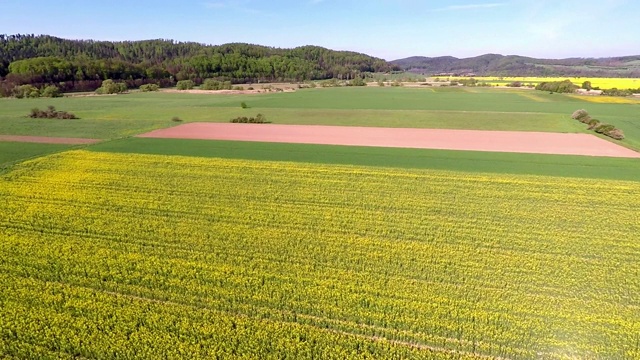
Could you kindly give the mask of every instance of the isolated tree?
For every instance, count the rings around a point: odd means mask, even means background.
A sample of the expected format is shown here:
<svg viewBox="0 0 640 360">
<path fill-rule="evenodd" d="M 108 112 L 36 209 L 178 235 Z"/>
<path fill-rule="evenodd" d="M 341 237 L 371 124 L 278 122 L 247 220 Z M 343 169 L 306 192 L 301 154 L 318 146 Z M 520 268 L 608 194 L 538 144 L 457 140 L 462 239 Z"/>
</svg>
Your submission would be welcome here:
<svg viewBox="0 0 640 360">
<path fill-rule="evenodd" d="M 592 88 L 591 82 L 589 81 L 584 81 L 582 84 L 581 88 L 587 90 L 591 90 Z"/>
</svg>

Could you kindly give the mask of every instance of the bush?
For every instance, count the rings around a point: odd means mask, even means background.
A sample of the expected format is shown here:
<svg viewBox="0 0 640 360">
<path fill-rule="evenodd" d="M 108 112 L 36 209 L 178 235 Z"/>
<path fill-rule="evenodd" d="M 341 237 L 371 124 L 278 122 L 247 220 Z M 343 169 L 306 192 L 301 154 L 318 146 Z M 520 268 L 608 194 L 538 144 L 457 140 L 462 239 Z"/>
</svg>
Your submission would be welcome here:
<svg viewBox="0 0 640 360">
<path fill-rule="evenodd" d="M 47 110 L 41 110 L 38 108 L 33 108 L 28 116 L 32 118 L 60 119 L 78 119 L 74 114 L 63 111 L 56 111 L 54 106 L 48 106 Z"/>
<path fill-rule="evenodd" d="M 579 121 L 585 124 L 589 124 L 589 122 L 593 119 L 588 115 L 586 116 L 581 118 Z"/>
<path fill-rule="evenodd" d="M 244 89 L 244 87 L 240 86 L 235 86 L 234 85 L 233 90 L 239 91 L 243 91 Z"/>
<path fill-rule="evenodd" d="M 617 140 L 620 140 L 624 139 L 624 135 L 622 131 L 619 129 L 615 128 L 615 126 L 607 124 L 602 124 L 594 128 L 595 133 L 596 132 L 605 135 Z"/>
<path fill-rule="evenodd" d="M 178 91 L 179 90 L 190 90 L 194 88 L 195 84 L 192 80 L 180 80 L 182 81 L 178 81 L 176 85 Z"/>
<path fill-rule="evenodd" d="M 267 122 L 266 117 L 265 118 L 263 114 L 258 113 L 255 119 L 256 123 L 265 123 Z"/>
<path fill-rule="evenodd" d="M 518 88 L 523 86 L 523 84 L 521 82 L 517 81 L 513 82 L 512 82 L 505 85 L 505 86 L 510 87 L 518 87 Z"/>
<path fill-rule="evenodd" d="M 175 116 L 170 119 L 174 122 L 180 122 L 184 121 L 179 117 Z"/>
<path fill-rule="evenodd" d="M 53 98 L 59 97 L 63 96 L 59 88 L 53 85 L 49 85 L 42 89 L 39 96 Z"/>
<path fill-rule="evenodd" d="M 250 107 L 244 102 L 241 102 L 241 105 L 240 103 L 241 108 L 246 109 Z"/>
<path fill-rule="evenodd" d="M 139 87 L 140 91 L 145 92 L 152 92 L 159 91 L 159 85 L 155 84 L 144 84 Z"/>
<path fill-rule="evenodd" d="M 261 114 L 257 114 L 256 117 L 243 117 L 245 116 L 235 118 L 230 120 L 231 123 L 261 123 L 259 124 L 266 123 L 270 123 L 266 118 L 265 116 Z"/>
<path fill-rule="evenodd" d="M 478 82 L 479 81 L 473 78 L 469 78 L 467 79 L 458 79 L 457 82 L 463 86 L 472 87 L 476 86 Z"/>
<path fill-rule="evenodd" d="M 382 81 L 378 81 L 378 86 L 383 87 L 385 86 L 385 83 Z"/>
<path fill-rule="evenodd" d="M 125 92 L 128 90 L 127 85 L 123 82 L 119 82 L 117 83 L 110 79 L 108 79 L 103 81 L 101 87 L 96 90 L 97 95 L 98 94 L 116 94 Z"/>
<path fill-rule="evenodd" d="M 586 110 L 582 109 L 581 109 L 574 111 L 574 112 L 571 117 L 581 122 L 586 124 L 590 124 L 590 122 L 592 119 L 589 115 Z"/>
<path fill-rule="evenodd" d="M 598 119 L 592 119 L 589 115 L 586 110 L 582 109 L 573 112 L 574 113 L 570 116 L 574 119 L 576 119 L 583 123 L 588 124 L 588 129 L 596 132 L 597 133 L 605 135 L 617 140 L 621 140 L 624 139 L 624 133 L 619 129 L 615 128 L 615 126 L 601 123 Z"/>
<path fill-rule="evenodd" d="M 341 86 L 337 79 L 333 78 L 331 79 L 322 81 L 320 84 L 321 87 L 337 87 Z"/>
<path fill-rule="evenodd" d="M 365 86 L 367 85 L 363 78 L 359 78 L 361 77 L 356 77 L 347 83 L 347 86 Z"/>
<path fill-rule="evenodd" d="M 615 130 L 615 127 L 613 125 L 605 124 L 601 124 L 593 129 L 597 133 L 603 134 L 605 135 L 614 130 Z"/>
<path fill-rule="evenodd" d="M 232 85 L 230 81 L 221 82 L 213 79 L 206 79 L 200 87 L 200 89 L 205 90 L 231 90 L 233 89 Z"/>
<path fill-rule="evenodd" d="M 31 85 L 23 85 L 19 86 L 16 86 L 13 90 L 13 96 L 19 99 L 26 98 L 35 98 L 40 97 L 40 93 L 39 91 L 35 86 Z"/>
<path fill-rule="evenodd" d="M 602 95 L 609 96 L 622 96 L 620 97 L 630 96 L 633 94 L 632 90 L 628 89 L 629 90 L 625 90 L 614 88 L 610 89 L 607 89 L 603 90 Z"/>
<path fill-rule="evenodd" d="M 588 123 L 586 123 L 590 126 L 588 126 L 588 130 L 592 130 L 600 126 L 601 122 L 599 120 L 595 119 L 590 119 Z"/>
<path fill-rule="evenodd" d="M 579 110 L 574 111 L 572 115 L 571 116 L 572 119 L 579 120 L 584 117 L 589 115 L 587 111 L 583 109 L 579 109 Z"/>
<path fill-rule="evenodd" d="M 608 132 L 606 135 L 614 139 L 619 140 L 623 140 L 625 137 L 623 132 L 622 131 L 622 130 L 616 128 Z"/>
</svg>

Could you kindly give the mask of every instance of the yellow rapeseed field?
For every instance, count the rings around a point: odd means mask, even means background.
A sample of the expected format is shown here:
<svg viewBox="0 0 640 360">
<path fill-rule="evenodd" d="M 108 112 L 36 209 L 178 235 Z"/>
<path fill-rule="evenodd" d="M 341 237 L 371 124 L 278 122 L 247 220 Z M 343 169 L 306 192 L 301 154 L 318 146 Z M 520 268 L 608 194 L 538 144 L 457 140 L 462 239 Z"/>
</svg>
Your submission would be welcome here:
<svg viewBox="0 0 640 360">
<path fill-rule="evenodd" d="M 292 163 L 106 153 L 75 150 L 22 163 L 0 177 L 0 356 L 11 358 L 111 358 L 134 359 L 185 358 L 307 359 L 389 358 L 458 359 L 640 359 L 640 220 L 640 182 L 631 182 Z"/>
<path fill-rule="evenodd" d="M 567 96 L 569 96 L 581 100 L 589 102 L 598 103 L 623 104 L 640 104 L 640 98 L 624 97 L 605 96 L 575 95 L 571 94 Z"/>
<path fill-rule="evenodd" d="M 610 89 L 614 88 L 621 89 L 640 89 L 640 78 L 608 78 L 574 77 L 473 77 L 480 82 L 484 82 L 494 85 L 504 85 L 505 83 L 516 82 L 520 82 L 526 85 L 531 84 L 536 85 L 542 82 L 550 82 L 568 80 L 577 85 L 580 86 L 586 81 L 590 81 L 593 87 L 598 87 L 602 89 Z"/>
</svg>

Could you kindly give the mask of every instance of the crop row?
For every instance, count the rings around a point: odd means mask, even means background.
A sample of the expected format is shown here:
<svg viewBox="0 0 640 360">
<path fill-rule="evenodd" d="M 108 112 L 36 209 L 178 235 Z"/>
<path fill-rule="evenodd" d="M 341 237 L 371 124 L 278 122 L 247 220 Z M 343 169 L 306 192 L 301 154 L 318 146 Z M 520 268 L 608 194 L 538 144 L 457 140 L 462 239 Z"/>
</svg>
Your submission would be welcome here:
<svg viewBox="0 0 640 360">
<path fill-rule="evenodd" d="M 5 240 L 0 246 L 0 285 L 9 290 L 0 295 L 2 352 L 17 355 L 41 351 L 102 358 L 180 357 L 189 352 L 201 356 L 276 357 L 311 358 L 334 354 L 336 358 L 352 357 L 447 358 L 588 358 L 631 359 L 640 355 L 640 277 L 637 208 L 640 203 L 640 183 L 392 169 L 72 151 L 24 163 L 0 179 L 0 234 Z"/>
</svg>

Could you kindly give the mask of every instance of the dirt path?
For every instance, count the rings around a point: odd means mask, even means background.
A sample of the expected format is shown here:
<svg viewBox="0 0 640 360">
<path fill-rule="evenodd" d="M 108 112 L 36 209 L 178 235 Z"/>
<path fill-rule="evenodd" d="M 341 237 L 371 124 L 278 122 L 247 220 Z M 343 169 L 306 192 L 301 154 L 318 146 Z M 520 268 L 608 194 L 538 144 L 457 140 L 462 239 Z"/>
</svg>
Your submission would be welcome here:
<svg viewBox="0 0 640 360">
<path fill-rule="evenodd" d="M 437 149 L 548 154 L 579 155 L 636 158 L 640 158 L 640 153 L 634 151 L 589 134 L 531 132 L 424 129 L 329 126 L 303 125 L 208 123 L 190 123 L 171 128 L 156 130 L 139 136 L 141 137 L 247 141 L 363 146 Z"/>
<path fill-rule="evenodd" d="M 50 144 L 68 144 L 72 145 L 91 144 L 98 142 L 102 140 L 97 139 L 77 138 L 53 137 L 29 136 L 7 135 L 0 135 L 0 141 L 17 142 L 41 143 Z"/>
</svg>

